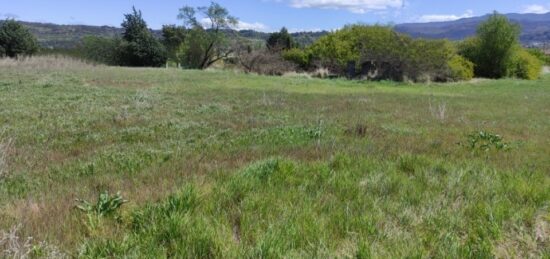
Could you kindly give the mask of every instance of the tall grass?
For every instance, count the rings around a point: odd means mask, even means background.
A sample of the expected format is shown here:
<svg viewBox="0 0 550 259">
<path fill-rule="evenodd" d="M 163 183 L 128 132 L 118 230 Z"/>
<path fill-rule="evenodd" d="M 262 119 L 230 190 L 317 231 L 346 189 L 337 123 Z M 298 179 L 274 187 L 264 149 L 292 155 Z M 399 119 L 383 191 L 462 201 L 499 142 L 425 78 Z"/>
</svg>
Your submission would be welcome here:
<svg viewBox="0 0 550 259">
<path fill-rule="evenodd" d="M 189 71 L 178 69 L 137 69 L 84 65 L 30 65 L 33 61 L 18 63 L 2 67 L 0 75 L 0 119 L 3 142 L 12 139 L 7 158 L 9 176 L 0 180 L 0 230 L 20 225 L 18 237 L 33 236 L 33 246 L 45 241 L 58 246 L 69 254 L 96 257 L 366 257 L 545 257 L 548 253 L 548 228 L 550 149 L 550 125 L 548 121 L 549 76 L 534 81 L 498 80 L 429 85 L 318 79 L 303 77 L 268 77 L 223 71 Z M 129 201 L 112 215 L 90 223 L 87 216 L 76 209 L 76 198 L 94 202 L 102 192 L 119 193 Z M 510 148 L 475 152 L 456 143 L 468 143 L 471 132 L 490 132 L 501 137 Z"/>
<path fill-rule="evenodd" d="M 348 258 L 365 256 L 375 258 L 431 257 L 436 258 L 482 258 L 495 256 L 544 257 L 548 252 L 550 226 L 546 217 L 550 216 L 547 206 L 549 191 L 545 190 L 548 183 L 543 172 L 528 176 L 495 170 L 481 165 L 462 166 L 413 155 L 401 157 L 395 162 L 385 162 L 339 154 L 329 162 L 303 163 L 277 158 L 255 162 L 231 176 L 215 176 L 211 187 L 186 186 L 178 193 L 159 203 L 147 205 L 132 212 L 129 216 L 125 231 L 117 238 L 92 238 L 83 246 L 82 253 L 85 257 L 128 256 L 155 258 L 171 257 L 186 258 Z M 531 246 L 509 246 L 513 242 L 519 242 L 519 238 Z"/>
<path fill-rule="evenodd" d="M 87 69 L 99 65 L 76 58 L 60 55 L 42 55 L 44 56 L 21 57 L 16 59 L 8 58 L 0 58 L 0 69 L 10 69 L 33 70 L 42 70 L 46 69 L 51 70 L 82 69 Z"/>
<path fill-rule="evenodd" d="M 0 139 L 0 179 L 1 179 L 8 176 L 9 172 L 9 161 L 12 155 L 13 151 L 13 140 L 9 138 L 5 139 Z"/>
</svg>

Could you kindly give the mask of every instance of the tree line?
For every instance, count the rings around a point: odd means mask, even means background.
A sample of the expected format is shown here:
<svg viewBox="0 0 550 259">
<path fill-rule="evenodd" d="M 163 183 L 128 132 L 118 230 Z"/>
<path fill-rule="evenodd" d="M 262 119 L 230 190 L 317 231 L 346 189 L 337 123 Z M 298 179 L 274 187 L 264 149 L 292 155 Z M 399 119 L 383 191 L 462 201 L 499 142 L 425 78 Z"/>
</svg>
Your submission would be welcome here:
<svg viewBox="0 0 550 259">
<path fill-rule="evenodd" d="M 190 69 L 205 69 L 217 64 L 237 67 L 247 72 L 272 75 L 281 75 L 288 72 L 303 72 L 314 73 L 320 70 L 326 71 L 325 76 L 402 81 L 449 81 L 468 80 L 474 77 L 500 78 L 507 77 L 534 79 L 539 77 L 543 61 L 547 62 L 549 58 L 542 53 L 522 48 L 519 42 L 520 27 L 496 12 L 478 27 L 476 36 L 460 42 L 441 40 L 416 39 L 397 32 L 388 26 L 355 24 L 327 34 L 307 46 L 302 46 L 296 42 L 285 28 L 271 35 L 265 42 L 248 40 L 232 34 L 239 20 L 228 13 L 227 9 L 213 1 L 209 6 L 201 7 L 186 6 L 180 9 L 178 15 L 181 25 L 163 25 L 161 39 L 155 38 L 142 16 L 142 12 L 134 8 L 131 13 L 125 15 L 122 24 L 123 34 L 115 39 L 90 36 L 85 37 L 77 52 L 81 57 L 100 63 L 120 66 L 159 67 L 168 65 Z M 24 27 L 15 21 L 9 20 L 0 24 L 0 56 L 14 57 L 35 54 L 38 49 L 37 41 Z"/>
</svg>

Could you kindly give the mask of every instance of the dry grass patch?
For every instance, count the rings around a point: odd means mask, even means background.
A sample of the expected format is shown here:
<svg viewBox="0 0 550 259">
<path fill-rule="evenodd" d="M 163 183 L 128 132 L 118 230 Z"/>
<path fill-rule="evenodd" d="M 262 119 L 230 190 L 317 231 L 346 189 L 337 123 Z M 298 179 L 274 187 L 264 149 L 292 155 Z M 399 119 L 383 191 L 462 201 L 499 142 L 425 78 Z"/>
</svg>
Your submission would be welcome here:
<svg viewBox="0 0 550 259">
<path fill-rule="evenodd" d="M 101 65 L 94 64 L 78 59 L 65 56 L 51 55 L 47 55 L 45 56 L 37 56 L 21 58 L 16 59 L 6 58 L 0 59 L 0 69 L 4 69 L 13 68 L 17 69 L 26 70 L 42 70 L 49 69 L 47 70 L 83 69 L 87 69 Z"/>
</svg>

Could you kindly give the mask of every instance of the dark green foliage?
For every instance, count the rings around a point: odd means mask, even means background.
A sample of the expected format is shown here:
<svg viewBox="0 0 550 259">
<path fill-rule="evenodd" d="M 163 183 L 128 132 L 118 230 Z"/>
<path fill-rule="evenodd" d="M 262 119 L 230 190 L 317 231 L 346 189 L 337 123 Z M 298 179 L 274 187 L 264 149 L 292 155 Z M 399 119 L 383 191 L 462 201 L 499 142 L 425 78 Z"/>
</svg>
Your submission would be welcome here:
<svg viewBox="0 0 550 259">
<path fill-rule="evenodd" d="M 520 30 L 519 25 L 512 23 L 504 16 L 496 13 L 484 23 L 479 26 L 477 33 L 479 40 L 479 48 L 478 57 L 473 61 L 478 65 L 477 69 L 477 73 L 479 76 L 492 78 L 501 78 L 507 76 L 513 54 L 514 48 L 519 45 L 519 38 Z"/>
<path fill-rule="evenodd" d="M 520 29 L 518 25 L 511 22 L 504 16 L 495 12 L 488 20 L 480 25 L 478 29 L 476 38 L 472 38 L 465 41 L 459 45 L 460 54 L 475 63 L 475 74 L 480 77 L 495 78 L 500 78 L 510 76 L 513 66 L 514 51 L 519 47 L 519 39 Z"/>
<path fill-rule="evenodd" d="M 124 31 L 122 36 L 125 41 L 132 42 L 137 41 L 143 37 L 143 34 L 148 34 L 149 30 L 148 31 L 147 25 L 142 16 L 141 11 L 136 10 L 134 6 L 131 14 L 124 14 L 125 19 L 121 25 Z"/>
<path fill-rule="evenodd" d="M 110 38 L 91 36 L 86 36 L 83 40 L 80 48 L 83 58 L 92 61 L 99 63 L 110 65 L 117 65 L 121 62 L 119 62 L 117 50 L 121 43 L 121 40 L 117 38 Z"/>
<path fill-rule="evenodd" d="M 122 41 L 117 47 L 117 54 L 118 64 L 124 66 L 149 67 L 159 67 L 166 64 L 166 51 L 163 45 L 156 39 L 153 36 L 142 17 L 142 13 L 134 8 L 133 7 L 133 12 L 125 15 L 125 20 L 122 24 L 124 31 Z"/>
<path fill-rule="evenodd" d="M 186 34 L 185 28 L 174 25 L 165 25 L 162 29 L 162 35 L 163 37 L 162 42 L 165 47 L 167 51 L 168 60 L 179 64 L 178 56 L 178 52 L 181 46 L 184 42 Z"/>
<path fill-rule="evenodd" d="M 294 40 L 285 27 L 284 27 L 279 31 L 281 32 L 272 33 L 268 39 L 266 41 L 266 45 L 269 50 L 277 52 L 282 51 L 289 50 L 297 46 L 296 42 Z"/>
<path fill-rule="evenodd" d="M 0 57 L 6 56 L 8 57 L 15 58 L 19 56 L 29 56 L 35 54 L 38 50 L 38 43 L 34 35 L 31 34 L 23 25 L 16 21 L 12 20 L 7 20 L 0 24 Z"/>
</svg>

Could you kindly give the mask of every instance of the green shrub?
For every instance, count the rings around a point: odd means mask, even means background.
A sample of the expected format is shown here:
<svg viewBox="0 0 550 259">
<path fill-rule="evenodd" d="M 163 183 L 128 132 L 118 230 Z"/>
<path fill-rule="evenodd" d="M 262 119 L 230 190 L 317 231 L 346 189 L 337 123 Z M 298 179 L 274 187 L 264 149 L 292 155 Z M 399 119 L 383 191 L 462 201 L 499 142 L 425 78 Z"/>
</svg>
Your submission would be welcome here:
<svg viewBox="0 0 550 259">
<path fill-rule="evenodd" d="M 489 152 L 493 150 L 498 151 L 505 150 L 503 151 L 509 150 L 510 144 L 503 141 L 503 137 L 497 134 L 490 133 L 485 131 L 477 131 L 467 135 L 467 139 L 466 143 L 462 143 L 460 144 L 475 153 L 480 152 Z"/>
<path fill-rule="evenodd" d="M 283 58 L 286 60 L 296 64 L 301 68 L 305 70 L 308 70 L 311 66 L 311 57 L 310 53 L 306 50 L 301 49 L 297 48 L 293 48 L 283 52 Z"/>
<path fill-rule="evenodd" d="M 454 81 L 464 81 L 471 80 L 474 76 L 474 64 L 470 61 L 460 55 L 456 55 L 448 61 L 448 66 L 450 79 Z"/>
<path fill-rule="evenodd" d="M 122 40 L 95 36 L 87 36 L 83 38 L 82 43 L 80 48 L 83 58 L 95 62 L 108 65 L 118 65 L 119 63 L 117 50 Z"/>
<path fill-rule="evenodd" d="M 528 80 L 534 80 L 539 78 L 541 74 L 542 68 L 542 62 L 534 56 L 525 50 L 521 49 L 516 52 L 513 58 L 513 67 L 510 76 Z"/>
<path fill-rule="evenodd" d="M 536 57 L 542 62 L 546 65 L 550 65 L 550 55 L 549 55 L 545 53 L 540 49 L 536 48 L 529 48 L 525 50 L 530 54 Z"/>
<path fill-rule="evenodd" d="M 389 27 L 380 26 L 351 25 L 322 37 L 302 53 L 295 51 L 285 53 L 285 58 L 303 66 L 308 63 L 310 71 L 314 68 L 310 64 L 314 64 L 319 68 L 327 68 L 332 73 L 352 78 L 359 77 L 377 80 L 390 80 L 401 81 L 405 80 L 420 81 L 446 81 L 453 76 L 448 75 L 449 62 L 456 54 L 456 48 L 448 40 L 436 40 L 414 39 L 406 35 L 398 33 Z"/>
</svg>

